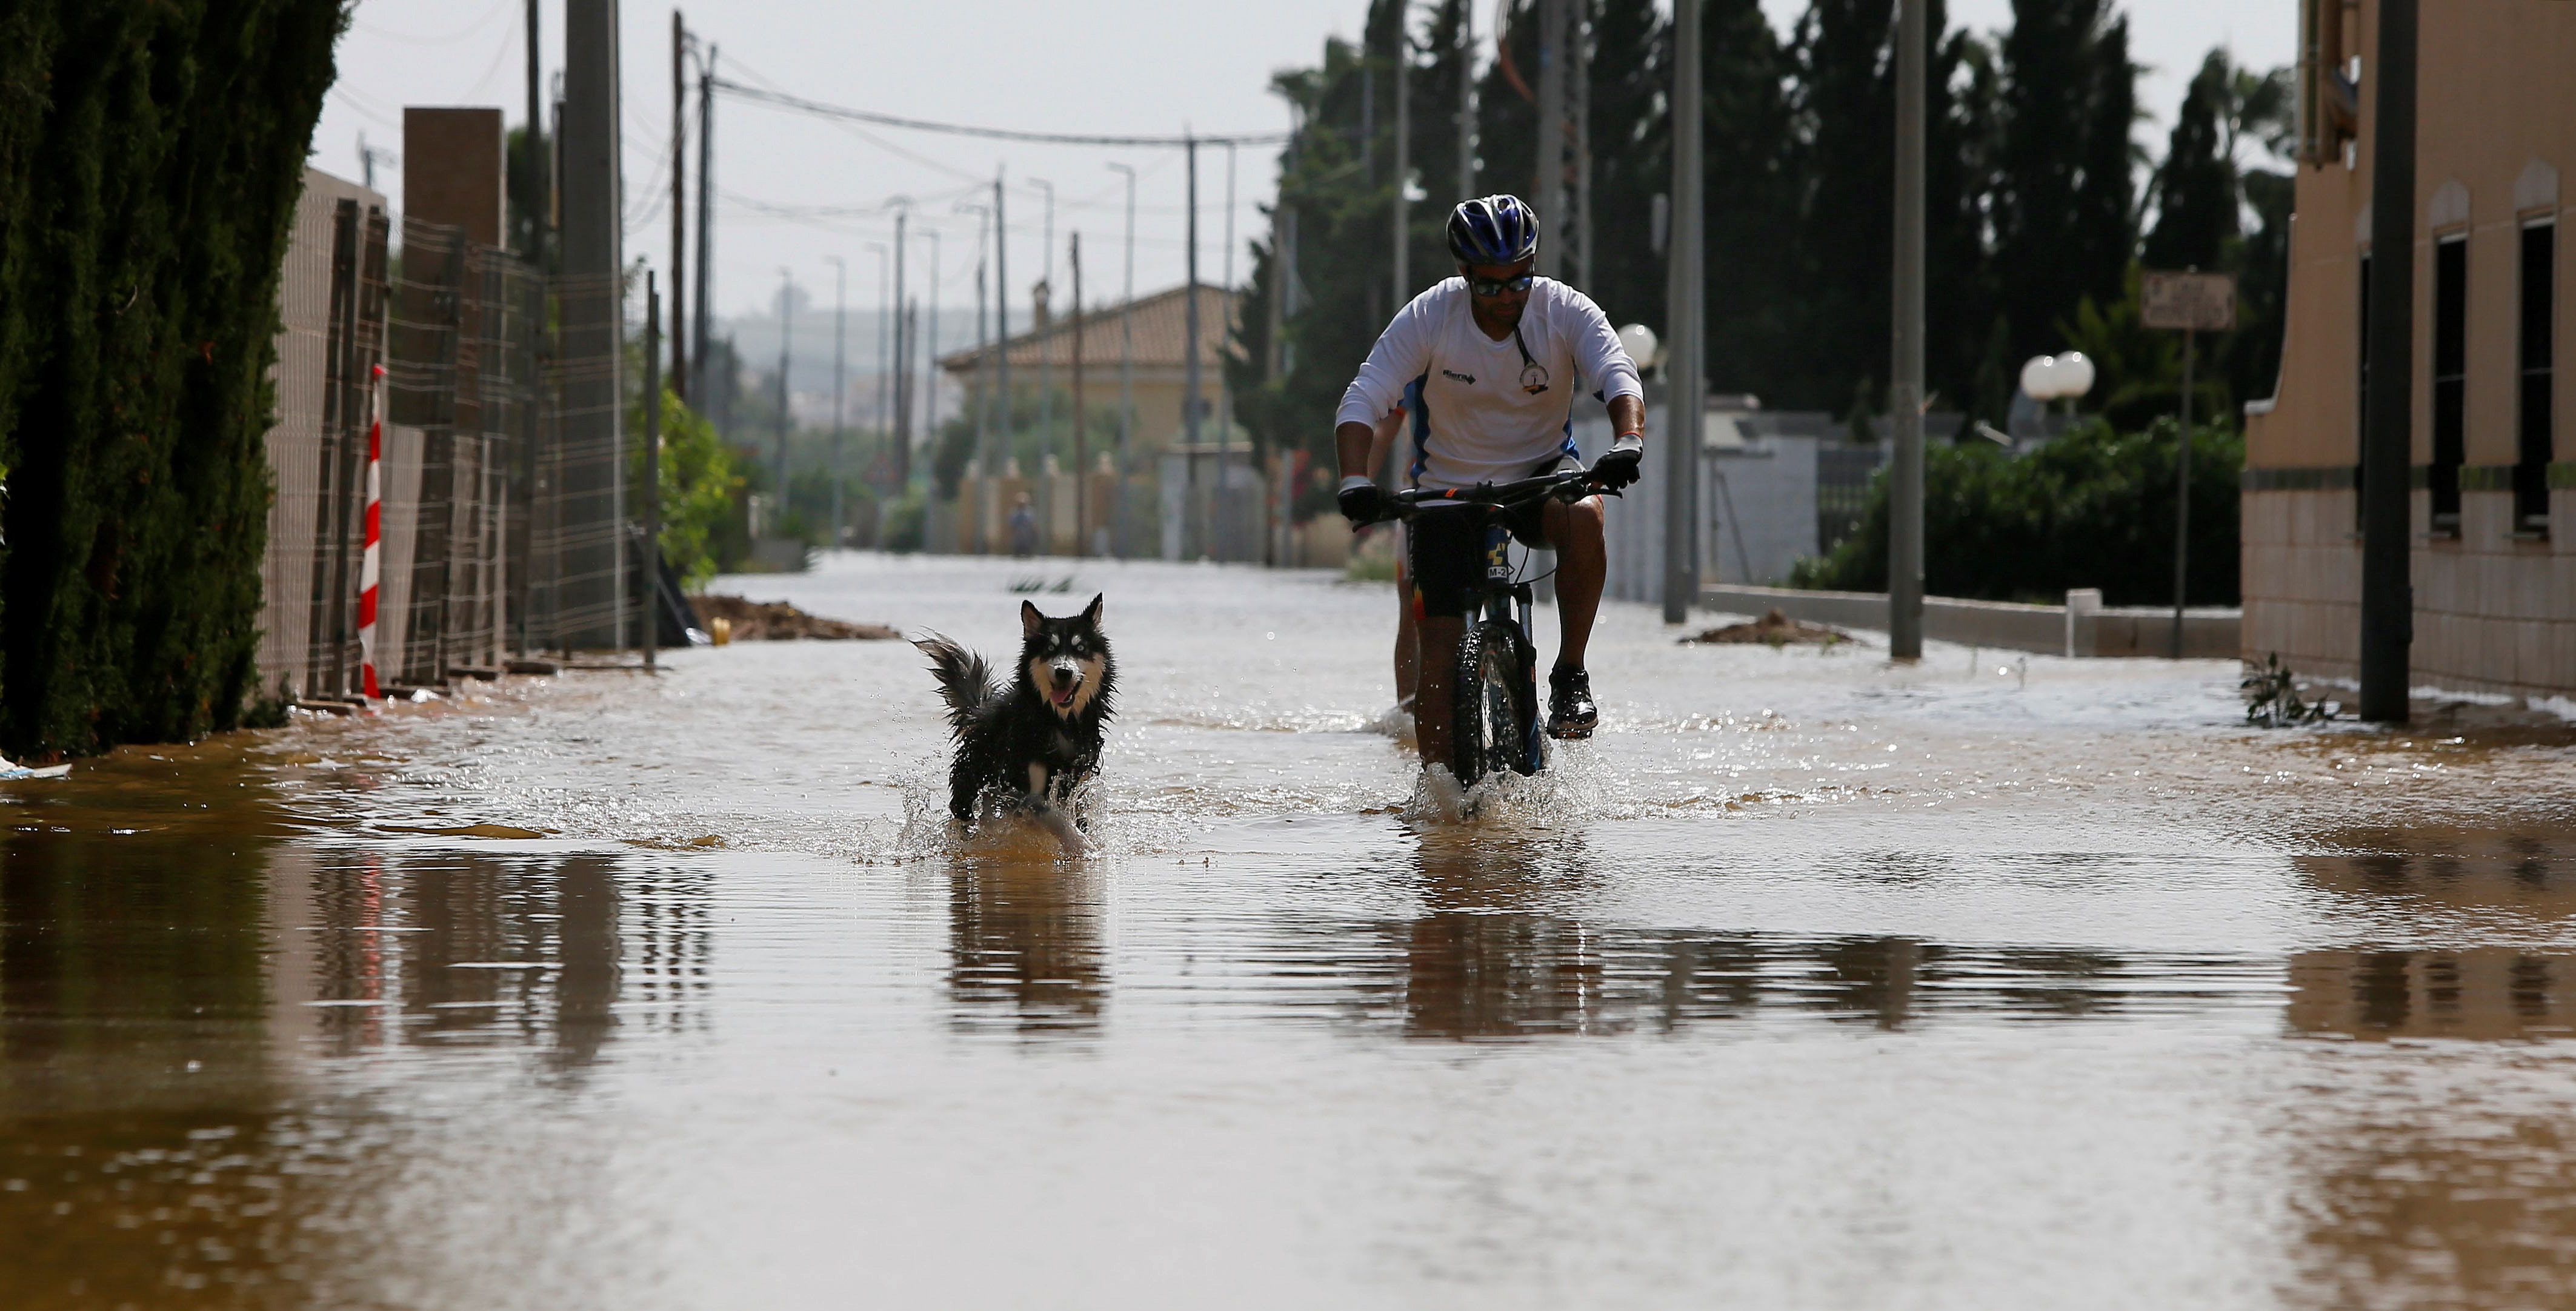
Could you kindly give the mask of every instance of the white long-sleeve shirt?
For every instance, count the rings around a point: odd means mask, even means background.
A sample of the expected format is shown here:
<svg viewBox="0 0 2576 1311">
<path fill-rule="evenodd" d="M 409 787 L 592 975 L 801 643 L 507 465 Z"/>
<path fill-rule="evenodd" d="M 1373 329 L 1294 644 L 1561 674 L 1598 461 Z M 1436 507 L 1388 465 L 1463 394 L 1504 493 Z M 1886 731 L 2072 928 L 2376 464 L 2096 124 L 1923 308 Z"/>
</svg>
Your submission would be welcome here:
<svg viewBox="0 0 2576 1311">
<path fill-rule="evenodd" d="M 1451 488 L 1527 477 L 1534 465 L 1558 453 L 1572 454 L 1571 413 L 1577 394 L 1589 392 L 1605 402 L 1619 395 L 1643 396 L 1637 371 L 1601 309 L 1583 293 L 1553 279 L 1534 279 L 1517 334 L 1495 341 L 1474 323 L 1469 289 L 1462 277 L 1451 277 L 1423 292 L 1396 314 L 1345 392 L 1335 422 L 1374 424 L 1400 405 L 1413 404 L 1414 476 L 1422 487 Z M 1407 390 L 1419 383 L 1420 398 L 1408 402 Z"/>
</svg>

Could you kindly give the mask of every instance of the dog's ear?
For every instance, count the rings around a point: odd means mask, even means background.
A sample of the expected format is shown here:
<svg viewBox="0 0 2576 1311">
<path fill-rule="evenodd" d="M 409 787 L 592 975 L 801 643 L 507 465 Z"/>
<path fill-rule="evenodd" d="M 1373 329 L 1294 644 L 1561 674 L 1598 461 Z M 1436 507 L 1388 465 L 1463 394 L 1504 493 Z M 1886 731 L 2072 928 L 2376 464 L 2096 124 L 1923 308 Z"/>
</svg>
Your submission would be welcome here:
<svg viewBox="0 0 2576 1311">
<path fill-rule="evenodd" d="M 1030 601 L 1024 600 L 1021 608 L 1024 636 L 1032 636 L 1037 633 L 1044 619 L 1043 615 Z"/>
<path fill-rule="evenodd" d="M 1101 618 L 1105 594 L 1095 594 L 1095 597 L 1083 613 L 1082 617 L 1087 625 L 1097 628 Z"/>
</svg>

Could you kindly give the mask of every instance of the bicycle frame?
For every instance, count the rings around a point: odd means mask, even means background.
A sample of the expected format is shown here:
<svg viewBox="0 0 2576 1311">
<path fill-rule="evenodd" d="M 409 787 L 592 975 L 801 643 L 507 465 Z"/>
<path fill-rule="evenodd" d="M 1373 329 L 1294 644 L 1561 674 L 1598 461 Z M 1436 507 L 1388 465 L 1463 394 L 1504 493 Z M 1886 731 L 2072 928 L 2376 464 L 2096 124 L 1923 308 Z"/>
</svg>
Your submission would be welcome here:
<svg viewBox="0 0 2576 1311">
<path fill-rule="evenodd" d="M 1499 512 L 1538 500 L 1559 499 L 1570 502 L 1595 493 L 1617 495 L 1618 491 L 1600 486 L 1587 471 L 1572 470 L 1504 484 L 1483 484 L 1461 489 L 1411 489 L 1395 494 L 1395 518 L 1409 518 L 1431 505 L 1469 507 L 1482 518 L 1485 547 L 1484 579 L 1474 603 L 1463 616 L 1465 632 L 1472 633 L 1487 621 L 1505 626 L 1511 634 L 1519 704 L 1530 711 L 1520 729 L 1519 759 L 1508 763 L 1518 772 L 1533 775 L 1545 766 L 1548 748 L 1543 716 L 1537 713 L 1536 650 L 1532 634 L 1533 590 L 1528 582 L 1516 581 L 1509 553 L 1511 533 L 1501 521 Z M 1460 685 L 1452 695 L 1472 695 L 1471 689 Z"/>
</svg>

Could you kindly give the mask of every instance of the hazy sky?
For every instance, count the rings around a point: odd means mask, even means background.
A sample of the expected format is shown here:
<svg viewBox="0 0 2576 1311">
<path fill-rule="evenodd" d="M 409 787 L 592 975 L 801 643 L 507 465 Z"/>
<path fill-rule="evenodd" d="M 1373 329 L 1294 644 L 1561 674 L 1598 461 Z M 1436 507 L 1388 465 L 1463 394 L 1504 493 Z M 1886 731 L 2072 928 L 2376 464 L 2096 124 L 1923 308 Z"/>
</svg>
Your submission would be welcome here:
<svg viewBox="0 0 2576 1311">
<path fill-rule="evenodd" d="M 937 0 L 928 4 L 800 0 L 697 0 L 685 7 L 691 30 L 719 44 L 728 74 L 818 100 L 944 121 L 1091 133 L 1264 132 L 1284 129 L 1288 114 L 1266 87 L 1274 69 L 1313 63 L 1326 35 L 1355 33 L 1366 0 L 1267 0 L 1259 4 L 1177 0 Z M 952 211 L 958 197 L 987 200 L 997 164 L 1008 176 L 1010 282 L 1017 302 L 1042 271 L 1044 203 L 1035 181 L 1053 182 L 1060 289 L 1065 235 L 1079 227 L 1086 243 L 1086 298 L 1097 302 L 1119 290 L 1123 182 L 1104 165 L 1123 161 L 1138 169 L 1135 286 L 1144 293 L 1181 281 L 1184 256 L 1184 170 L 1178 150 L 1042 147 L 883 129 L 858 130 L 718 97 L 717 310 L 728 315 L 772 306 L 782 267 L 826 304 L 833 293 L 827 254 L 848 258 L 850 302 L 874 314 L 881 258 L 867 243 L 891 238 L 891 218 L 875 210 L 891 195 L 917 198 L 910 289 L 922 293 L 930 264 L 924 228 L 942 232 L 940 295 L 953 314 L 972 305 L 976 218 Z M 353 178 L 360 174 L 357 140 L 399 152 L 404 104 L 497 104 L 515 124 L 524 106 L 524 0 L 363 0 L 339 51 L 339 74 L 313 141 L 314 164 Z M 2128 5 L 2150 123 L 2139 130 L 2158 150 L 2183 83 L 2211 45 L 2227 44 L 2242 63 L 2269 67 L 2293 60 L 2297 14 L 2290 0 L 2148 0 Z M 628 0 L 623 6 L 628 254 L 666 263 L 671 8 Z M 1275 146 L 1236 155 L 1235 273 L 1243 275 L 1277 166 Z M 1224 274 L 1226 151 L 1201 150 L 1201 276 Z M 2011 0 L 1950 0 L 1953 22 L 1985 31 L 2008 21 Z M 540 0 L 547 77 L 560 65 L 562 0 Z M 1784 28 L 1805 0 L 1763 0 Z M 400 203 L 399 169 L 380 169 L 378 183 Z M 1602 196 L 1596 204 L 1647 203 L 1647 198 Z"/>
</svg>

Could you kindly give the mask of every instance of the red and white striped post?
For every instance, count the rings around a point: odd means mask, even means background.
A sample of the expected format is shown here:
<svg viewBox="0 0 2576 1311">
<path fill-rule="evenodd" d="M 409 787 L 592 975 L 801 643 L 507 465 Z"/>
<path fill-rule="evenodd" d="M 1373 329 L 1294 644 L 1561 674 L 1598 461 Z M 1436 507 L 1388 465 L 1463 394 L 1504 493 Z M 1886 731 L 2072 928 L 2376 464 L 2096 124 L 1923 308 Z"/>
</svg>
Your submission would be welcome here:
<svg viewBox="0 0 2576 1311">
<path fill-rule="evenodd" d="M 359 604 L 359 639 L 361 647 L 363 696 L 372 699 L 382 698 L 376 661 L 376 635 L 379 601 L 381 518 L 382 409 L 377 397 L 387 373 L 383 365 L 373 366 L 373 384 L 370 388 L 371 413 L 364 513 L 364 537 Z"/>
</svg>

